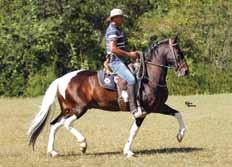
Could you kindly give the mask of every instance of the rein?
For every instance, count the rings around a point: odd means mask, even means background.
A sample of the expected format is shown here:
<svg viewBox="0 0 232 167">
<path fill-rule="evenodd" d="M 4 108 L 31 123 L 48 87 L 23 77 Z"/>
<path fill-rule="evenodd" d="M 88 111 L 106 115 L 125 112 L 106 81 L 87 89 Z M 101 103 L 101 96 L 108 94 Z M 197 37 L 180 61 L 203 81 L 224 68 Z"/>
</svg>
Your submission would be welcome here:
<svg viewBox="0 0 232 167">
<path fill-rule="evenodd" d="M 149 86 L 154 87 L 158 86 L 159 87 L 165 88 L 168 86 L 165 84 L 154 83 L 148 78 L 150 77 L 146 76 L 147 72 L 146 69 L 146 65 L 144 64 L 147 64 L 155 66 L 162 68 L 171 69 L 179 69 L 179 64 L 178 66 L 177 59 L 175 53 L 173 49 L 173 46 L 177 45 L 176 43 L 174 44 L 173 45 L 171 39 L 168 39 L 169 45 L 169 47 L 174 58 L 173 57 L 173 61 L 175 61 L 175 67 L 166 65 L 153 63 L 150 61 L 145 60 L 144 55 L 142 52 L 139 53 L 140 57 L 140 61 L 141 61 L 139 69 L 139 71 L 141 71 L 141 67 L 142 69 L 142 75 L 141 72 L 139 72 L 137 76 L 138 80 L 140 80 L 140 81 L 144 79 L 146 79 L 153 84 L 157 85 L 155 86 L 151 85 Z M 153 50 L 156 46 L 157 48 L 157 45 L 153 45 L 152 48 Z M 141 85 L 140 83 L 140 85 L 139 88 Z"/>
<path fill-rule="evenodd" d="M 174 69 L 174 67 L 170 66 L 168 66 L 160 64 L 156 64 L 149 61 L 143 61 L 147 64 L 149 64 L 155 66 L 161 67 L 161 68 Z"/>
<path fill-rule="evenodd" d="M 162 65 L 152 63 L 148 61 L 145 61 L 144 58 L 144 54 L 141 52 L 139 52 L 140 58 L 140 62 L 141 60 L 140 64 L 139 71 L 137 75 L 137 77 L 139 81 L 140 82 L 138 88 L 139 86 L 139 90 L 140 90 L 142 83 L 141 83 L 143 79 L 146 79 L 153 84 L 157 85 L 155 86 L 154 86 L 150 84 L 149 85 L 154 88 L 158 86 L 158 87 L 167 88 L 167 85 L 165 84 L 153 83 L 146 74 L 147 74 L 146 65 L 144 64 L 150 64 L 161 67 L 168 68 L 173 68 L 173 67 Z M 140 97 L 139 94 L 138 97 Z M 143 72 L 140 72 L 141 71 Z"/>
<path fill-rule="evenodd" d="M 176 44 L 172 44 L 172 43 L 171 39 L 168 39 L 169 45 L 169 47 L 174 58 L 170 60 L 174 61 L 177 69 L 179 68 L 177 61 L 177 59 L 175 53 L 173 49 L 173 46 L 175 46 L 178 44 L 174 43 Z M 165 65 L 152 63 L 151 61 L 143 61 L 147 64 L 148 64 L 159 67 L 164 68 L 170 69 L 174 69 L 176 68 L 171 66 Z M 156 47 L 152 46 L 152 50 L 153 49 Z M 161 41 L 159 44 L 162 43 Z"/>
</svg>

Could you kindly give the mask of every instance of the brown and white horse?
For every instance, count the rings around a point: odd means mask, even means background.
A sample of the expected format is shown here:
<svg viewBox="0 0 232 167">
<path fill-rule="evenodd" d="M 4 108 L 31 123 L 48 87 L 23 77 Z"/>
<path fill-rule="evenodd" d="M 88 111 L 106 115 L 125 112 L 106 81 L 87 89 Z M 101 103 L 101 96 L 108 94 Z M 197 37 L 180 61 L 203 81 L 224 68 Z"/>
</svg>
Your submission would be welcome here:
<svg viewBox="0 0 232 167">
<path fill-rule="evenodd" d="M 29 144 L 34 147 L 37 138 L 48 120 L 48 116 L 51 111 L 51 107 L 57 96 L 61 108 L 61 112 L 51 123 L 47 152 L 49 155 L 54 156 L 58 155 L 58 152 L 54 150 L 54 145 L 55 135 L 58 129 L 63 126 L 75 136 L 80 144 L 80 150 L 84 153 L 87 148 L 87 143 L 85 137 L 76 129 L 70 125 L 84 114 L 91 108 L 96 108 L 111 111 L 119 111 L 120 109 L 117 99 L 117 92 L 102 88 L 99 84 L 96 71 L 82 70 L 71 72 L 55 80 L 51 83 L 44 96 L 40 110 L 35 117 L 28 131 L 29 139 Z M 170 107 L 165 104 L 168 96 L 168 90 L 166 84 L 167 69 L 171 68 L 175 70 L 178 76 L 185 76 L 188 72 L 188 67 L 181 50 L 178 45 L 176 37 L 175 39 L 169 39 L 159 42 L 161 43 L 150 45 L 144 55 L 144 64 L 145 74 L 142 80 L 141 91 L 141 103 L 147 113 L 157 113 L 174 116 L 178 121 L 180 127 L 177 136 L 178 141 L 181 142 L 184 136 L 186 129 L 181 113 Z M 133 156 L 134 154 L 131 150 L 132 143 L 145 117 L 135 119 L 131 128 L 128 140 L 124 147 L 123 152 L 127 157 Z"/>
</svg>

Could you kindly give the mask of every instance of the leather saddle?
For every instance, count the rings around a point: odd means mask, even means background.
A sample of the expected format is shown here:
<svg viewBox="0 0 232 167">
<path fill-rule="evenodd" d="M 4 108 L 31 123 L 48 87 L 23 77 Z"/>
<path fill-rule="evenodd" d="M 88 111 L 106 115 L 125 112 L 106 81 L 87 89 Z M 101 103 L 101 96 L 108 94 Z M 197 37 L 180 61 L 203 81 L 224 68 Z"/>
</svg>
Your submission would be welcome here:
<svg viewBox="0 0 232 167">
<path fill-rule="evenodd" d="M 112 73 L 110 67 L 108 66 L 109 60 L 109 56 L 104 63 L 104 70 L 102 70 L 98 71 L 98 79 L 101 87 L 103 87 L 103 88 L 116 91 L 116 90 L 120 91 L 121 90 L 126 90 L 127 88 L 127 82 L 115 74 Z M 128 67 L 128 68 L 135 76 L 137 81 L 139 81 L 140 80 L 137 74 L 139 73 L 140 65 L 141 67 L 141 63 L 140 61 L 139 63 L 137 58 L 137 62 L 129 64 Z M 141 52 L 140 54 L 142 54 Z M 119 91 L 118 93 L 120 93 Z"/>
<path fill-rule="evenodd" d="M 98 79 L 101 87 L 103 87 L 103 88 L 115 91 L 118 91 L 122 92 L 120 91 L 125 90 L 127 89 L 127 81 L 126 81 L 121 78 L 116 74 L 110 73 L 108 73 L 104 70 L 99 70 L 97 76 L 98 74 Z"/>
<path fill-rule="evenodd" d="M 99 70 L 97 76 L 98 74 L 98 79 L 101 87 L 103 87 L 103 88 L 116 91 L 117 90 L 117 86 L 115 82 L 116 82 L 115 79 L 117 75 L 115 74 L 108 74 L 103 70 Z"/>
<path fill-rule="evenodd" d="M 126 81 L 118 76 L 117 74 L 111 73 L 109 69 L 104 68 L 104 70 L 99 70 L 97 74 L 99 83 L 100 83 L 100 86 L 106 89 L 108 89 L 114 91 L 118 91 L 119 94 L 121 94 L 120 92 L 123 90 L 127 90 L 127 81 Z M 141 80 L 138 76 L 138 69 L 136 69 L 135 64 L 130 64 L 129 63 L 128 68 L 134 75 L 136 79 L 136 87 L 138 91 Z"/>
<path fill-rule="evenodd" d="M 127 107 L 128 109 L 128 100 L 127 85 L 127 81 L 126 81 L 118 76 L 117 74 L 112 73 L 109 67 L 108 65 L 107 67 L 108 61 L 107 59 L 104 63 L 104 70 L 101 70 L 97 72 L 98 79 L 100 86 L 106 89 L 113 91 L 117 91 L 118 95 L 118 101 L 119 105 L 122 110 L 126 110 Z M 137 91 L 136 96 L 139 100 L 141 96 L 141 87 L 142 79 L 144 75 L 143 73 L 144 67 L 142 62 L 137 60 L 137 62 L 132 63 L 128 65 L 128 68 L 134 75 L 136 79 L 136 87 L 135 85 L 136 91 L 135 89 L 136 93 Z"/>
<path fill-rule="evenodd" d="M 117 91 L 118 95 L 118 103 L 122 111 L 126 111 L 127 110 L 129 106 L 128 105 L 128 100 L 127 86 L 127 82 L 118 76 L 119 75 L 114 74 L 110 74 L 106 72 L 104 71 L 106 70 L 101 70 L 97 73 L 99 84 L 100 82 L 100 86 L 106 89 L 113 91 Z"/>
</svg>

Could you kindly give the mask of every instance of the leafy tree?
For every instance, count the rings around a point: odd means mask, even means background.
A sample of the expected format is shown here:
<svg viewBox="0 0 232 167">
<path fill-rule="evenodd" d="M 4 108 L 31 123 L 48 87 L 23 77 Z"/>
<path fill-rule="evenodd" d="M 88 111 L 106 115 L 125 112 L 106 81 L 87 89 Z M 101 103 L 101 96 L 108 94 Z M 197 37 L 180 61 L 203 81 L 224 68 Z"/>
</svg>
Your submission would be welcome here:
<svg viewBox="0 0 232 167">
<path fill-rule="evenodd" d="M 128 13 L 132 17 L 128 20 L 129 32 L 132 30 L 136 20 L 140 15 L 150 8 L 148 1 L 143 1 L 121 0 L 117 1 L 99 0 L 91 0 L 87 1 L 83 0 L 45 0 L 29 1 L 25 0 L 19 1 L 8 1 L 2 0 L 0 3 L 0 28 L 1 32 L 0 47 L 1 51 L 0 56 L 1 63 L 0 70 L 1 74 L 0 79 L 0 95 L 12 96 L 31 95 L 35 96 L 43 93 L 44 90 L 53 79 L 62 75 L 72 70 L 81 68 L 90 69 L 100 69 L 104 56 L 104 49 L 102 43 L 106 26 L 105 20 L 111 9 L 115 7 L 120 7 L 124 9 L 131 8 Z M 32 91 L 36 88 L 35 92 Z"/>
</svg>

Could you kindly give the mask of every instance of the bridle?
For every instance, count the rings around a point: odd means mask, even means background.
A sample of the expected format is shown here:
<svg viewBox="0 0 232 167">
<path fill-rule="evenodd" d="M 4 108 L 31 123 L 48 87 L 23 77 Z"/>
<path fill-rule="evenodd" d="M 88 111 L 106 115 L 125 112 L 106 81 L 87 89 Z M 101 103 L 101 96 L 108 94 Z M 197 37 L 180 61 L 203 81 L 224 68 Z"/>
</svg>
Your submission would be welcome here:
<svg viewBox="0 0 232 167">
<path fill-rule="evenodd" d="M 170 39 L 168 39 L 169 43 L 169 48 L 171 52 L 173 57 L 172 59 L 167 59 L 170 61 L 174 61 L 175 63 L 175 67 L 173 66 L 166 65 L 153 63 L 150 61 L 145 60 L 144 62 L 147 64 L 154 65 L 152 66 L 157 66 L 162 68 L 173 69 L 179 69 L 179 65 L 180 66 L 177 62 L 177 58 L 175 52 L 174 53 L 174 48 L 172 48 L 178 44 L 176 43 L 172 43 L 172 40 Z"/>
<path fill-rule="evenodd" d="M 143 53 L 141 56 L 140 54 L 141 65 L 143 69 L 142 72 L 141 76 L 137 76 L 137 78 L 141 79 L 145 79 L 144 78 L 148 80 L 149 81 L 150 81 L 149 77 L 144 73 L 148 73 L 146 71 L 146 64 L 156 66 L 162 68 L 171 69 L 175 69 L 175 71 L 177 71 L 181 69 L 181 68 L 185 66 L 185 62 L 179 64 L 177 60 L 177 57 L 175 52 L 174 51 L 174 46 L 178 45 L 176 44 L 178 43 L 172 43 L 172 40 L 170 39 L 168 39 L 169 48 L 171 52 L 173 58 L 171 59 L 167 59 L 170 61 L 174 61 L 174 66 L 165 65 L 161 64 L 157 64 L 152 62 L 148 60 L 143 60 L 145 59 Z M 158 87 L 156 86 L 165 88 L 167 87 L 166 83 L 164 84 L 154 83 L 152 83 L 156 85 L 155 86 L 151 85 L 153 87 Z M 159 44 L 163 43 L 162 41 L 156 45 L 152 46 L 152 50 L 154 50 Z"/>
</svg>

